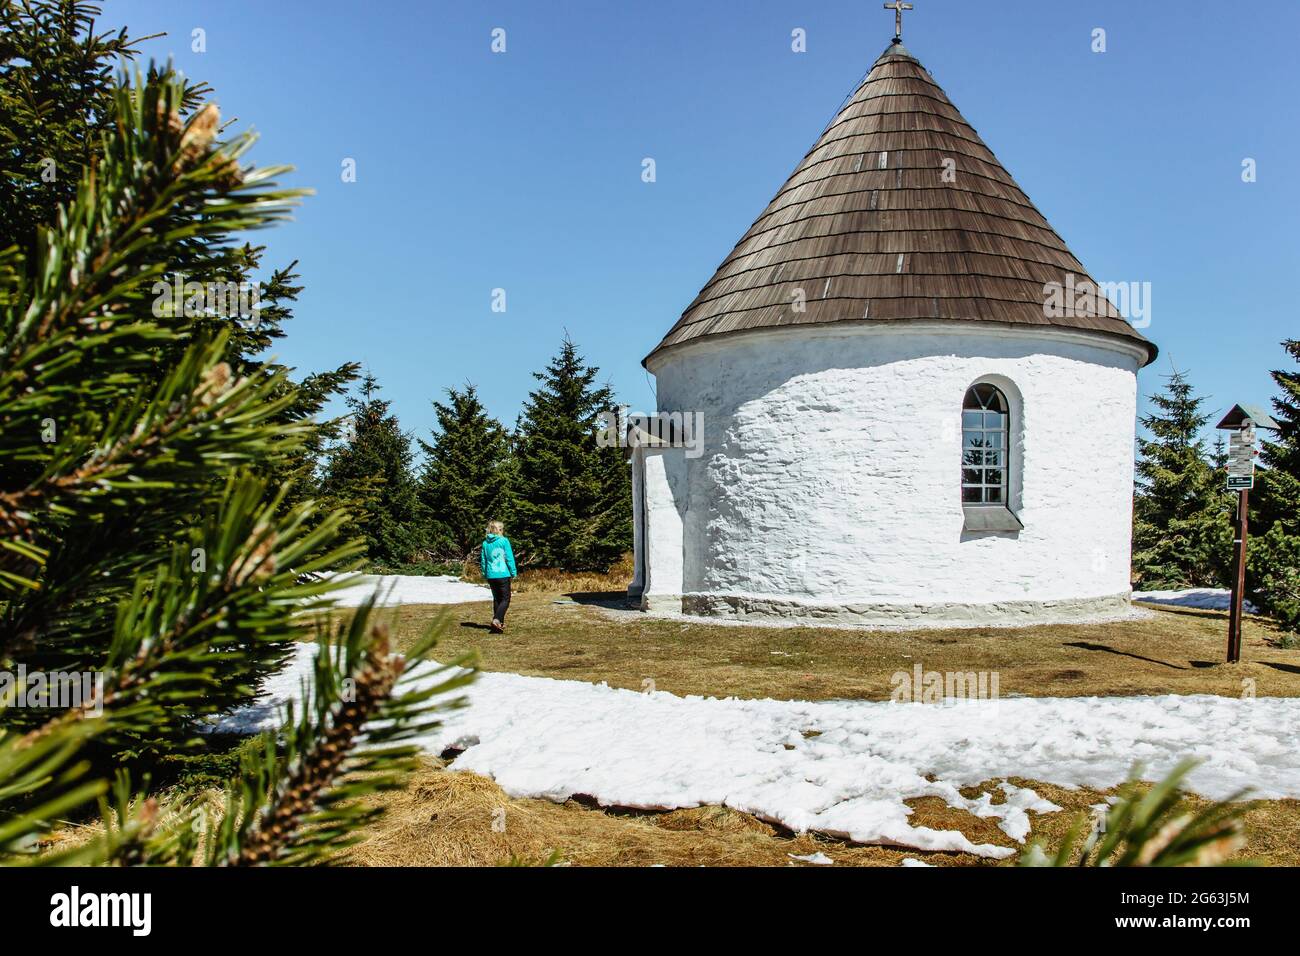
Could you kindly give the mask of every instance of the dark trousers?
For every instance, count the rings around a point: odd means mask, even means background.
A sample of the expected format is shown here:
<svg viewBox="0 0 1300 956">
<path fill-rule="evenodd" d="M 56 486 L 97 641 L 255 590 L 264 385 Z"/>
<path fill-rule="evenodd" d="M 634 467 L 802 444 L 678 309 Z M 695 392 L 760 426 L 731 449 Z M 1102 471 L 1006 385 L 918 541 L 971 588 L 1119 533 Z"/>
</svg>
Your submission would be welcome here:
<svg viewBox="0 0 1300 956">
<path fill-rule="evenodd" d="M 488 579 L 493 598 L 493 615 L 494 619 L 504 624 L 511 597 L 511 577 L 493 578 Z"/>
</svg>

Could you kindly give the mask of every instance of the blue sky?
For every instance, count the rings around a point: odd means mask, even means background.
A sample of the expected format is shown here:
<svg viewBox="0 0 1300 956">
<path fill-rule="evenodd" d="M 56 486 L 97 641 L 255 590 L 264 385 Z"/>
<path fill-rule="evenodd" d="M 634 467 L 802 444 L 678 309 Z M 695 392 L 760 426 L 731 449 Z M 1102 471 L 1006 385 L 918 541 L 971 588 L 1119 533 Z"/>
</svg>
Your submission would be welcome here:
<svg viewBox="0 0 1300 956">
<path fill-rule="evenodd" d="M 893 16 L 876 0 L 654 0 L 343 2 L 332 0 L 107 0 L 101 24 L 167 34 L 142 50 L 214 85 L 223 116 L 262 133 L 253 160 L 298 167 L 286 183 L 315 188 L 291 224 L 260 235 L 275 266 L 298 258 L 306 288 L 278 356 L 305 371 L 359 359 L 377 376 L 408 430 L 425 436 L 433 419 L 430 401 L 449 385 L 475 382 L 490 411 L 509 424 L 566 330 L 629 405 L 653 408 L 652 382 L 639 365 L 756 217 L 893 35 Z M 1152 283 L 1150 335 L 1163 353 L 1138 382 L 1146 395 L 1173 366 L 1188 371 L 1213 408 L 1266 400 L 1273 393 L 1267 371 L 1284 363 L 1280 339 L 1300 336 L 1292 292 L 1300 272 L 1300 131 L 1296 119 L 1300 6 L 1295 0 L 1122 2 L 914 0 L 903 39 L 1097 279 Z M 491 312 L 492 289 L 505 288 L 507 312 Z M 793 29 L 806 30 L 807 53 L 791 52 Z M 341 182 L 343 159 L 356 159 L 357 182 Z M 491 32 L 506 30 L 506 53 L 491 53 Z M 1092 30 L 1106 30 L 1106 53 L 1092 53 Z M 657 182 L 640 179 L 645 156 L 656 160 Z M 1245 158 L 1256 160 L 1257 182 L 1241 181 Z M 192 51 L 193 29 L 205 30 L 206 52 Z"/>
</svg>

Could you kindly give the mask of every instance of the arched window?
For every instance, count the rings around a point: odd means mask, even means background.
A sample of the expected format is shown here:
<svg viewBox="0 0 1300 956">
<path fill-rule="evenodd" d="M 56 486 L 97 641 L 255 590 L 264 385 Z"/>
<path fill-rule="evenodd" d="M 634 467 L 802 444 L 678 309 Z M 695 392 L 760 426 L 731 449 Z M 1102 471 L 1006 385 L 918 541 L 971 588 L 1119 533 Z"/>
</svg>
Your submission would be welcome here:
<svg viewBox="0 0 1300 956">
<path fill-rule="evenodd" d="M 1009 405 L 1003 393 L 994 385 L 982 383 L 973 386 L 966 392 L 962 414 L 962 451 L 961 491 L 963 504 L 1009 504 L 1008 464 Z"/>
</svg>

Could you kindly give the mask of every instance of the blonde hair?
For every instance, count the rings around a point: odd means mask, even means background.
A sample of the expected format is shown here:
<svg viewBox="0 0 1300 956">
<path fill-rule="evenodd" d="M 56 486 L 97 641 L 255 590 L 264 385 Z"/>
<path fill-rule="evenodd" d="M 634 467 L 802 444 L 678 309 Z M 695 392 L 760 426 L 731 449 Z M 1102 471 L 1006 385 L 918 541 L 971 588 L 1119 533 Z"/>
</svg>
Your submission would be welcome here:
<svg viewBox="0 0 1300 956">
<path fill-rule="evenodd" d="M 504 526 L 502 522 L 497 520 L 489 522 L 486 529 L 486 534 L 491 534 L 504 535 Z"/>
</svg>

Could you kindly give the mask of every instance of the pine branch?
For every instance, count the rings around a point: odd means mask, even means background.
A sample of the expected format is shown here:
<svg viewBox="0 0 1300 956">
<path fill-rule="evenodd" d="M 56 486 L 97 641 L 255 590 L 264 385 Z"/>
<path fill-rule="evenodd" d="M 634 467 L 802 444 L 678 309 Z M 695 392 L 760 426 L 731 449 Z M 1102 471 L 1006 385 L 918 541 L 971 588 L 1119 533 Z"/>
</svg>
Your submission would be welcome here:
<svg viewBox="0 0 1300 956">
<path fill-rule="evenodd" d="M 466 657 L 418 678 L 411 668 L 424 659 L 432 643 L 432 635 L 406 658 L 390 653 L 386 626 L 372 622 L 372 604 L 367 604 L 334 634 L 334 643 L 322 639 L 316 663 L 312 697 L 304 701 L 302 717 L 295 718 L 292 706 L 278 737 L 267 737 L 265 748 L 233 786 L 222 822 L 208 840 L 208 864 L 237 866 L 326 862 L 359 839 L 359 830 L 379 813 L 360 802 L 366 795 L 400 786 L 415 764 L 419 749 L 408 741 L 437 727 L 436 714 L 463 702 L 446 696 L 474 679 Z"/>
<path fill-rule="evenodd" d="M 272 274 L 269 327 L 245 331 L 208 311 L 184 316 L 152 283 L 172 270 L 210 279 L 247 277 L 261 251 L 229 237 L 282 219 L 297 193 L 274 188 L 275 169 L 241 168 L 251 135 L 223 143 L 217 108 L 196 103 L 199 89 L 154 66 L 88 107 L 113 118 L 85 140 L 87 158 L 74 191 L 34 236 L 0 252 L 0 640 L 2 660 L 93 672 L 103 680 L 102 715 L 0 706 L 0 862 L 30 862 L 41 838 L 97 798 L 107 822 L 101 839 L 70 853 L 38 853 L 35 862 L 187 863 L 200 847 L 213 863 L 322 860 L 348 843 L 371 814 L 355 798 L 399 783 L 416 756 L 408 737 L 427 728 L 437 694 L 461 685 L 468 676 L 455 670 L 439 685 L 406 685 L 407 669 L 366 627 L 370 609 L 355 617 L 339 648 L 324 648 L 306 710 L 233 787 L 231 811 L 209 828 L 194 806 L 154 800 L 147 776 L 136 790 L 120 775 L 111 786 L 104 768 L 174 750 L 204 718 L 251 699 L 263 678 L 282 665 L 300 632 L 301 612 L 327 606 L 335 583 L 318 572 L 348 565 L 358 548 L 337 542 L 346 516 L 292 500 L 282 476 L 302 469 L 302 454 L 322 439 L 310 417 L 352 371 L 347 366 L 299 391 L 284 369 L 249 357 L 275 335 L 297 290 L 291 268 Z M 48 102 L 20 66 L 14 74 L 0 34 L 0 105 L 26 101 L 30 121 Z M 29 9 L 60 42 L 89 25 L 76 19 L 81 5 L 34 2 Z M 0 148 L 15 142 L 7 116 L 0 116 Z M 0 191 L 0 209 L 36 207 Z"/>
<path fill-rule="evenodd" d="M 1244 794 L 1239 793 L 1222 802 L 1215 802 L 1199 812 L 1189 812 L 1179 786 L 1197 762 L 1189 760 L 1180 762 L 1169 774 L 1143 794 L 1139 784 L 1141 769 L 1136 766 L 1128 782 L 1121 787 L 1119 798 L 1113 802 L 1103 820 L 1095 823 L 1081 845 L 1079 839 L 1088 828 L 1089 816 L 1081 815 L 1051 857 L 1035 843 L 1020 859 L 1020 866 L 1219 866 L 1244 845 L 1242 818 L 1251 806 L 1239 802 Z"/>
</svg>

